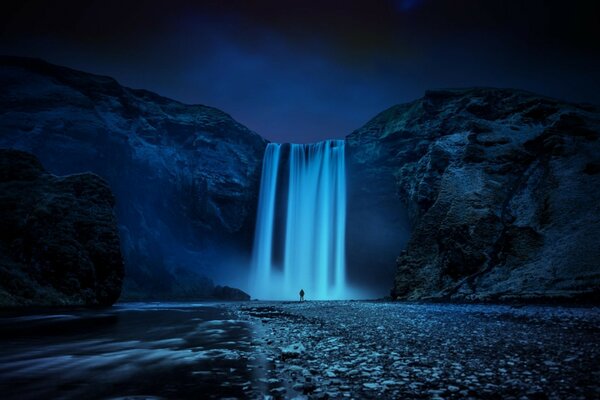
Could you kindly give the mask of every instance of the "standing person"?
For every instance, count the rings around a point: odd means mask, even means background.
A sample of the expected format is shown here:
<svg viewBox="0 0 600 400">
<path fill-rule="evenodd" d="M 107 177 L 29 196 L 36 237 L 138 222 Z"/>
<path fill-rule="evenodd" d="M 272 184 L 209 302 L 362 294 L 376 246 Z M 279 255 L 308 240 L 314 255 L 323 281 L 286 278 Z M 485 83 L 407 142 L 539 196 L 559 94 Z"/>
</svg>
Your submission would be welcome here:
<svg viewBox="0 0 600 400">
<path fill-rule="evenodd" d="M 299 293 L 300 297 L 300 302 L 303 302 L 304 300 L 304 295 L 305 293 L 303 289 L 301 289 Z"/>
</svg>

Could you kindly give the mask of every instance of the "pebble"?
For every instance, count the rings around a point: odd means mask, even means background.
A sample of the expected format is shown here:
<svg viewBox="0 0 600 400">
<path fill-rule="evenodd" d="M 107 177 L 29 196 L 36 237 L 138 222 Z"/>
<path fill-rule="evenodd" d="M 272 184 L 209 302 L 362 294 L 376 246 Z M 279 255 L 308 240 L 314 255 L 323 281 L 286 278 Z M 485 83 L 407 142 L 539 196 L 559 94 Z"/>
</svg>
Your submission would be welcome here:
<svg viewBox="0 0 600 400">
<path fill-rule="evenodd" d="M 451 385 L 450 385 L 447 387 L 448 391 L 449 391 L 453 393 L 457 392 L 461 389 L 459 387 Z"/>
<path fill-rule="evenodd" d="M 366 382 L 368 383 L 363 383 L 363 386 L 368 389 L 375 390 L 380 388 L 380 385 L 376 384 L 378 383 Z"/>
</svg>

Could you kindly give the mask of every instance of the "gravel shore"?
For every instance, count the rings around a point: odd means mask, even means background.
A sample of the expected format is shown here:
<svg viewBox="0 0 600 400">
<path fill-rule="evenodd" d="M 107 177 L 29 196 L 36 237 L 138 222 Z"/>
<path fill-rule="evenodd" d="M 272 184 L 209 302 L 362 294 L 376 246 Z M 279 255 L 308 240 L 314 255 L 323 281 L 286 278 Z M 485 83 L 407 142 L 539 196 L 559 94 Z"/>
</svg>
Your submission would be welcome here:
<svg viewBox="0 0 600 400">
<path fill-rule="evenodd" d="M 258 357 L 266 360 L 266 372 L 260 380 L 268 397 L 322 399 L 369 398 L 380 399 L 413 398 L 584 399 L 600 398 L 600 310 L 596 308 L 572 308 L 532 306 L 428 304 L 417 304 L 349 301 L 331 302 L 313 302 L 297 303 L 257 302 L 227 306 L 240 318 L 252 321 L 257 331 L 252 345 Z"/>
</svg>

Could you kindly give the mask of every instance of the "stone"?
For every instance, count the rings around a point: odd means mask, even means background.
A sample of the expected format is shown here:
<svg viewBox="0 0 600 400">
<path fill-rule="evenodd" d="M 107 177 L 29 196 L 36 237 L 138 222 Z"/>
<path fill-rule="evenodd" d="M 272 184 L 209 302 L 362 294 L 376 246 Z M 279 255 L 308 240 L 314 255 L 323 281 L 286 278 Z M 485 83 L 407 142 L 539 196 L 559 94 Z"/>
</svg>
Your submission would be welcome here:
<svg viewBox="0 0 600 400">
<path fill-rule="evenodd" d="M 276 396 L 282 396 L 285 394 L 286 390 L 284 387 L 278 387 L 270 389 L 270 392 L 274 394 Z"/>
<path fill-rule="evenodd" d="M 372 390 L 376 390 L 380 389 L 380 385 L 376 383 L 370 382 L 366 382 L 368 383 L 363 383 L 363 386 L 368 389 Z"/>
<path fill-rule="evenodd" d="M 226 286 L 216 286 L 213 291 L 212 296 L 213 297 L 220 300 L 237 301 L 249 301 L 251 296 L 239 289 Z"/>
<path fill-rule="evenodd" d="M 300 357 L 306 350 L 303 344 L 301 343 L 295 343 L 288 346 L 281 348 L 281 359 L 295 358 Z"/>
</svg>

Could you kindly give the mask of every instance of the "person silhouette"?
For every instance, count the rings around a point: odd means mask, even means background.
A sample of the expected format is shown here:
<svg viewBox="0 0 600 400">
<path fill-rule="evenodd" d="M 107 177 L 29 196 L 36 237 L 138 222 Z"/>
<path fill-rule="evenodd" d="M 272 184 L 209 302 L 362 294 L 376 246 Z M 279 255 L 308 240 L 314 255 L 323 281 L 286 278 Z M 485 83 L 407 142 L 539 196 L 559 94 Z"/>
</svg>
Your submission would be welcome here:
<svg viewBox="0 0 600 400">
<path fill-rule="evenodd" d="M 303 289 L 301 289 L 299 293 L 300 297 L 300 302 L 304 301 L 304 295 L 305 293 Z"/>
</svg>

